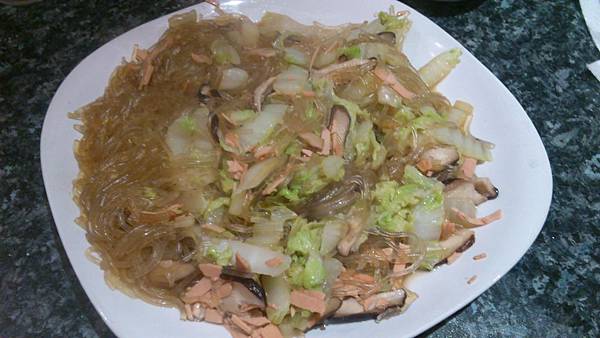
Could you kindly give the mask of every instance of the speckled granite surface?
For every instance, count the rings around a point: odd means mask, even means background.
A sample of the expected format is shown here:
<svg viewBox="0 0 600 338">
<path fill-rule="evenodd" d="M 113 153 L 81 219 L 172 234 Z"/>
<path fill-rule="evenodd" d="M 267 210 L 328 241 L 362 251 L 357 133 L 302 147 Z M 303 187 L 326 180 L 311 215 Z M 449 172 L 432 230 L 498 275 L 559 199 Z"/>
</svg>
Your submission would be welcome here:
<svg viewBox="0 0 600 338">
<path fill-rule="evenodd" d="M 600 54 L 592 45 L 576 0 L 489 0 L 444 11 L 424 4 L 422 0 L 408 1 L 422 10 L 469 49 L 507 85 L 528 112 L 543 138 L 553 167 L 555 188 L 552 207 L 545 227 L 533 246 L 517 266 L 482 296 L 450 318 L 425 334 L 432 337 L 474 337 L 495 336 L 518 337 L 600 337 L 600 245 L 597 239 L 600 234 L 600 85 L 585 68 L 585 64 L 600 58 Z M 45 111 L 60 82 L 79 61 L 95 49 L 120 34 L 151 19 L 192 4 L 194 1 L 101 1 L 45 1 L 25 7 L 0 6 L 0 337 L 109 337 L 113 335 L 92 307 L 77 280 L 60 245 L 47 204 L 39 165 L 39 139 Z"/>
</svg>

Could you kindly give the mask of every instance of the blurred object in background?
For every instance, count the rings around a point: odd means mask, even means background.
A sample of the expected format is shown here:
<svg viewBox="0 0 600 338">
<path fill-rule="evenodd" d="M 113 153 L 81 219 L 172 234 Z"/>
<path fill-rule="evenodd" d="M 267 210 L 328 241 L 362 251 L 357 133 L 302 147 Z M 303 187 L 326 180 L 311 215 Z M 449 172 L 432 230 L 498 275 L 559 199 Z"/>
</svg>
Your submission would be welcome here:
<svg viewBox="0 0 600 338">
<path fill-rule="evenodd" d="M 402 0 L 402 2 L 428 16 L 441 17 L 458 15 L 472 10 L 480 6 L 485 0 Z"/>
</svg>

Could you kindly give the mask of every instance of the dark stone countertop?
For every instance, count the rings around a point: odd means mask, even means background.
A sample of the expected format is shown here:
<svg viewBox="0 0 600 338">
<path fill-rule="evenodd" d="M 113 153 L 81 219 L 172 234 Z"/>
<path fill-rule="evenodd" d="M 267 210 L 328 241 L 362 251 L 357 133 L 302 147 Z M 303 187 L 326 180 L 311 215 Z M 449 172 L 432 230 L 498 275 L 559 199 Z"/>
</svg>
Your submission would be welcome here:
<svg viewBox="0 0 600 338">
<path fill-rule="evenodd" d="M 483 295 L 425 334 L 434 337 L 500 336 L 515 337 L 600 337 L 600 246 L 597 239 L 600 235 L 600 84 L 584 66 L 600 58 L 584 23 L 577 0 L 491 0 L 440 11 L 421 0 L 408 1 L 419 8 L 469 49 L 511 90 L 529 114 L 542 137 L 552 164 L 555 186 L 552 206 L 545 227 L 533 246 L 515 268 Z M 77 280 L 60 244 L 45 196 L 39 163 L 39 140 L 44 115 L 50 100 L 62 80 L 80 60 L 97 48 L 120 34 L 149 20 L 192 4 L 191 0 L 179 1 L 55 1 L 45 0 L 39 3 L 21 7 L 0 6 L 0 337 L 37 336 L 108 337 L 113 335 L 91 305 Z"/>
</svg>

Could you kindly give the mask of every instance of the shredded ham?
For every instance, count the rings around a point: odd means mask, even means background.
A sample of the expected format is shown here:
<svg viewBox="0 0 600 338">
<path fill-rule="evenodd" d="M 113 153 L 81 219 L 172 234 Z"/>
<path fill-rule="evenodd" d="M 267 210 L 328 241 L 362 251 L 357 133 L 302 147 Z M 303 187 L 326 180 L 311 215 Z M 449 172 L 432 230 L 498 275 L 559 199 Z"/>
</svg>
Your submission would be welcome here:
<svg viewBox="0 0 600 338">
<path fill-rule="evenodd" d="M 451 222 L 447 220 L 445 220 L 442 224 L 441 232 L 440 236 L 440 240 L 444 240 L 448 238 L 455 232 L 457 228 L 457 224 Z"/>
<path fill-rule="evenodd" d="M 477 160 L 473 159 L 474 158 L 465 157 L 462 164 L 460 168 L 460 172 L 462 177 L 468 179 L 472 178 L 474 174 L 476 165 L 477 165 Z"/>
<path fill-rule="evenodd" d="M 335 282 L 333 290 L 332 295 L 339 298 L 352 297 L 358 297 L 362 294 L 364 290 L 360 287 L 356 285 L 344 284 L 344 282 L 338 283 L 337 281 Z"/>
<path fill-rule="evenodd" d="M 294 166 L 289 163 L 288 163 L 284 171 L 272 181 L 268 183 L 264 190 L 262 191 L 262 195 L 268 195 L 274 192 L 277 188 L 280 185 L 285 181 L 290 173 L 294 167 Z"/>
<path fill-rule="evenodd" d="M 485 253 L 480 253 L 482 254 L 475 255 L 473 258 L 473 260 L 478 261 L 476 260 L 481 260 L 487 258 L 487 254 Z"/>
<path fill-rule="evenodd" d="M 275 148 L 271 145 L 263 145 L 254 150 L 253 154 L 256 159 L 260 160 L 264 159 L 270 155 L 274 154 L 275 152 Z"/>
<path fill-rule="evenodd" d="M 312 147 L 318 149 L 322 149 L 324 144 L 324 139 L 311 132 L 304 132 L 304 133 L 297 134 L 303 142 Z"/>
<path fill-rule="evenodd" d="M 226 163 L 228 167 L 228 171 L 232 176 L 235 180 L 240 180 L 247 171 L 248 169 L 248 164 L 241 162 L 238 161 L 234 159 L 235 160 L 228 160 Z"/>
<path fill-rule="evenodd" d="M 223 315 L 220 311 L 213 309 L 210 308 L 206 309 L 205 315 L 204 317 L 205 321 L 217 324 L 223 324 Z"/>
<path fill-rule="evenodd" d="M 324 155 L 329 155 L 331 150 L 331 135 L 329 129 L 325 128 L 324 128 L 321 133 L 321 138 L 323 141 L 323 145 L 319 154 Z"/>
<path fill-rule="evenodd" d="M 334 132 L 332 132 L 331 135 L 332 142 L 332 146 L 334 154 L 338 156 L 342 156 L 343 154 L 343 145 L 344 143 L 341 136 Z"/>
<path fill-rule="evenodd" d="M 208 278 L 204 277 L 190 288 L 186 291 L 182 298 L 183 302 L 190 304 L 198 302 L 201 298 L 203 296 L 210 290 L 212 286 L 212 281 Z"/>
<path fill-rule="evenodd" d="M 428 159 L 421 159 L 416 165 L 417 168 L 423 173 L 425 173 L 431 170 L 432 168 L 432 164 L 430 160 Z"/>
<path fill-rule="evenodd" d="M 209 307 L 215 307 L 219 304 L 214 304 L 213 298 L 213 293 L 209 291 L 203 295 L 201 297 L 197 298 L 197 302 L 200 303 L 201 303 Z"/>
<path fill-rule="evenodd" d="M 324 300 L 325 296 L 322 292 L 307 290 L 293 290 L 290 296 L 290 300 L 291 304 L 297 307 L 317 313 L 321 315 L 325 312 L 326 305 Z"/>
<path fill-rule="evenodd" d="M 377 67 L 374 71 L 375 75 L 384 82 L 384 84 L 388 85 L 404 98 L 409 99 L 416 97 L 416 94 L 412 92 L 407 89 L 398 81 L 394 75 L 389 69 L 382 67 Z"/>
<path fill-rule="evenodd" d="M 362 298 L 367 297 L 380 289 L 378 285 L 372 276 L 357 273 L 352 270 L 344 270 L 335 282 L 332 289 L 332 295 L 335 297 L 342 298 L 349 297 Z"/>
<path fill-rule="evenodd" d="M 258 305 L 254 304 L 246 304 L 244 303 L 239 305 L 239 312 L 248 312 L 252 310 L 260 308 Z"/>
<path fill-rule="evenodd" d="M 194 62 L 201 64 L 212 64 L 212 61 L 208 56 L 200 54 L 192 53 L 191 52 L 191 57 Z"/>
<path fill-rule="evenodd" d="M 198 267 L 204 276 L 214 279 L 220 277 L 222 271 L 222 267 L 218 265 L 209 263 L 203 263 L 198 265 Z"/>
<path fill-rule="evenodd" d="M 274 192 L 280 184 L 284 182 L 287 176 L 281 175 L 268 184 L 262 192 L 262 195 L 268 195 Z"/>
<path fill-rule="evenodd" d="M 232 292 L 233 287 L 232 286 L 230 283 L 226 283 L 222 285 L 217 289 L 215 294 L 220 298 L 224 298 L 229 296 Z"/>
<path fill-rule="evenodd" d="M 502 210 L 497 210 L 489 215 L 479 218 L 474 218 L 467 215 L 456 208 L 452 208 L 452 211 L 455 212 L 458 217 L 462 220 L 469 223 L 472 226 L 479 226 L 486 225 L 502 218 Z"/>
<path fill-rule="evenodd" d="M 131 58 L 132 61 L 138 62 L 142 62 L 147 58 L 149 54 L 147 50 L 145 49 L 140 48 L 139 45 L 135 44 Z"/>
<path fill-rule="evenodd" d="M 258 337 L 263 338 L 283 338 L 283 336 L 281 332 L 278 327 L 272 324 L 270 324 L 266 326 L 257 330 Z"/>
<path fill-rule="evenodd" d="M 152 63 L 153 63 L 155 58 L 163 51 L 170 47 L 173 42 L 172 38 L 166 38 L 149 52 L 145 58 L 142 67 L 142 78 L 140 82 L 139 88 L 141 89 L 149 84 L 151 80 L 154 71 L 154 67 Z"/>
<path fill-rule="evenodd" d="M 321 300 L 325 300 L 326 296 L 323 292 L 319 291 L 311 290 L 303 290 L 303 291 L 305 294 L 310 296 Z"/>
<path fill-rule="evenodd" d="M 259 317 L 240 317 L 240 319 L 248 324 L 253 326 L 258 327 L 264 326 L 271 323 L 271 321 L 267 318 L 263 316 Z"/>
<path fill-rule="evenodd" d="M 244 272 L 249 272 L 250 270 L 250 266 L 247 260 L 242 257 L 239 253 L 236 253 L 235 256 L 236 263 L 236 267 L 239 271 Z"/>
<path fill-rule="evenodd" d="M 265 260 L 265 264 L 269 267 L 276 267 L 282 264 L 283 263 L 283 259 L 282 258 L 277 256 L 277 257 L 272 258 L 266 261 Z"/>
<path fill-rule="evenodd" d="M 245 322 L 236 315 L 234 313 L 231 317 L 231 321 L 234 325 L 240 329 L 245 333 L 249 335 L 252 334 L 253 329 Z"/>
<path fill-rule="evenodd" d="M 240 148 L 239 140 L 239 136 L 236 134 L 230 131 L 229 131 L 225 133 L 225 143 L 230 146 L 236 148 Z"/>
<path fill-rule="evenodd" d="M 477 275 L 475 275 L 471 276 L 467 281 L 467 285 L 468 283 L 469 285 L 474 283 L 477 278 Z"/>
</svg>

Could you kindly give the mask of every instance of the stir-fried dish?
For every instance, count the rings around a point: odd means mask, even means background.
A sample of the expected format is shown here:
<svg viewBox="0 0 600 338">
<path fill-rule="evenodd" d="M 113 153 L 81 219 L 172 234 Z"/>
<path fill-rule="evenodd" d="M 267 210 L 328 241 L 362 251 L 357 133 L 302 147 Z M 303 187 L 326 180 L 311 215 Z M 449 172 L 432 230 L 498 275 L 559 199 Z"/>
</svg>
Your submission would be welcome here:
<svg viewBox="0 0 600 338">
<path fill-rule="evenodd" d="M 74 148 L 81 172 L 75 183 L 75 198 L 81 209 L 80 224 L 86 229 L 91 251 L 112 287 L 151 303 L 180 309 L 184 320 L 223 324 L 234 337 L 264 337 L 297 336 L 312 328 L 339 321 L 373 318 L 379 320 L 401 313 L 417 296 L 405 287 L 405 278 L 417 270 L 430 270 L 468 248 L 475 240 L 472 228 L 500 219 L 500 211 L 478 219 L 475 207 L 499 194 L 488 178 L 475 175 L 476 165 L 492 160 L 492 144 L 472 136 L 469 130 L 474 108 L 461 100 L 452 103 L 434 88 L 458 64 L 461 51 L 455 48 L 439 55 L 417 71 L 402 52 L 403 40 L 410 26 L 407 12 L 382 12 L 371 22 L 333 27 L 303 25 L 283 15 L 267 12 L 258 24 L 241 15 L 225 14 L 217 7 L 217 17 L 199 20 L 194 11 L 169 18 L 169 30 L 149 49 L 134 48 L 132 58 L 115 69 L 104 95 L 71 115 L 82 122 L 77 128 L 83 135 Z"/>
</svg>

